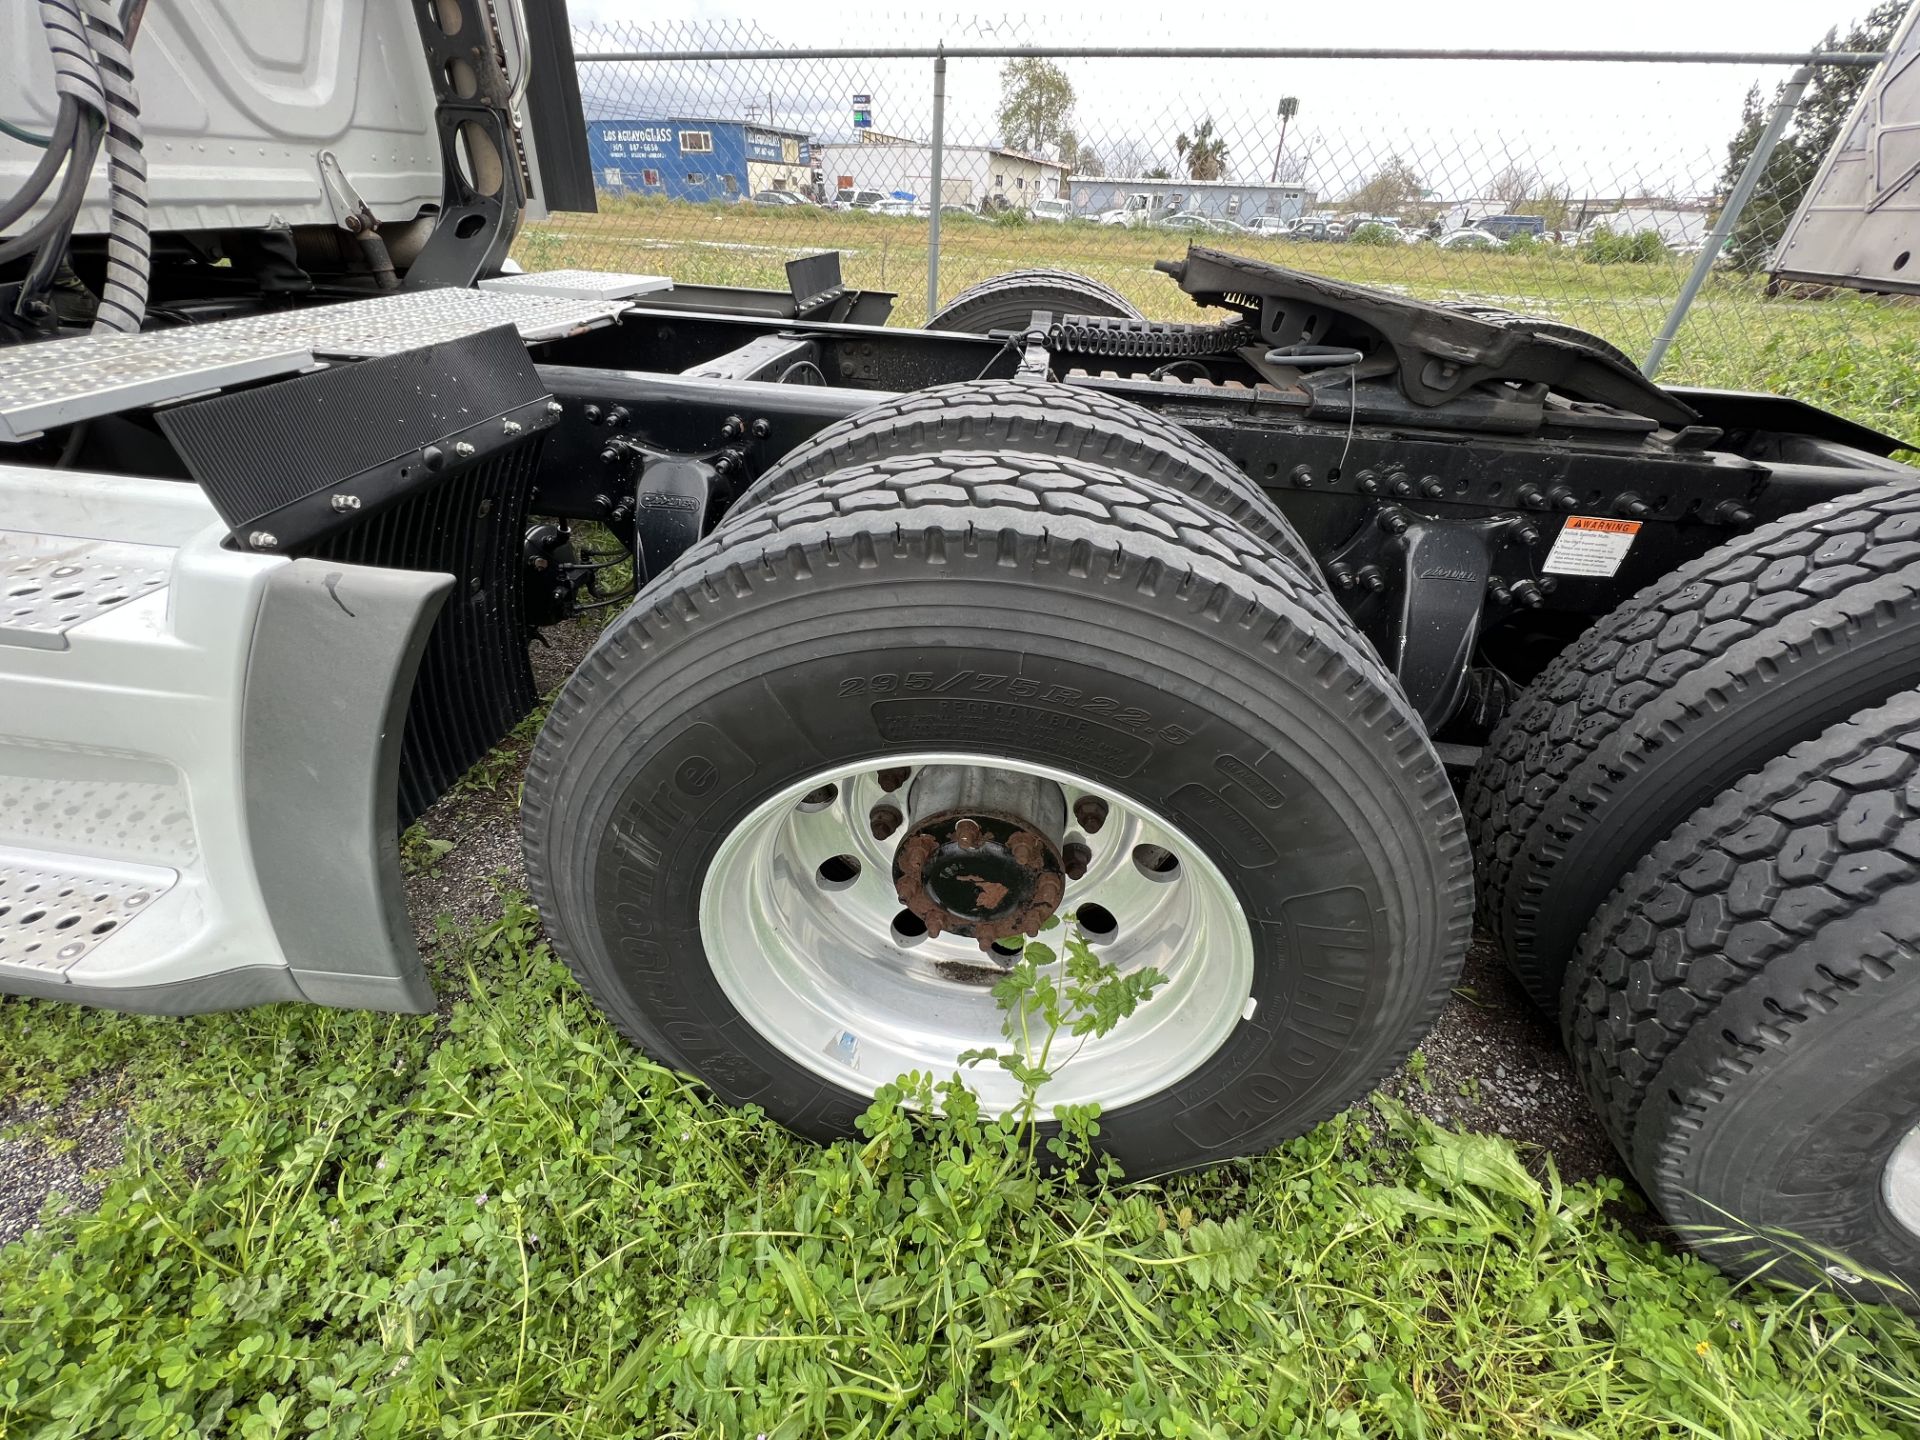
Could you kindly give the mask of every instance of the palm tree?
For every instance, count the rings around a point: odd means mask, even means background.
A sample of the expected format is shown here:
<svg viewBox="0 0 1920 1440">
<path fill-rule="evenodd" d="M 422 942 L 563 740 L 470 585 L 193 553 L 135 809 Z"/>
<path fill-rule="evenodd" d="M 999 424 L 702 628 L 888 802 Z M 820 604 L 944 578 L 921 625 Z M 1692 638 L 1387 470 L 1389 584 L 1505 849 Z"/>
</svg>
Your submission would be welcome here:
<svg viewBox="0 0 1920 1440">
<path fill-rule="evenodd" d="M 1176 152 L 1185 162 L 1190 178 L 1199 181 L 1215 181 L 1225 176 L 1227 149 L 1224 138 L 1216 135 L 1211 117 L 1202 120 L 1191 137 L 1182 132 L 1176 139 Z"/>
<path fill-rule="evenodd" d="M 1298 113 L 1300 101 L 1295 97 L 1285 96 L 1279 101 L 1277 113 L 1282 122 L 1282 126 L 1276 152 L 1270 183 L 1276 185 L 1289 122 Z"/>
</svg>

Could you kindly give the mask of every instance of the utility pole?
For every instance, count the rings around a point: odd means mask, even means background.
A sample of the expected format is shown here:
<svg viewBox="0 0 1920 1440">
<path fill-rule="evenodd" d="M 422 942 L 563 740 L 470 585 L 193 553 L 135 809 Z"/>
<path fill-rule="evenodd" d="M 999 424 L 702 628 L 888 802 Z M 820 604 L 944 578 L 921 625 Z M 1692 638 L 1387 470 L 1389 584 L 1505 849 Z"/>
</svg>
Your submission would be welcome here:
<svg viewBox="0 0 1920 1440">
<path fill-rule="evenodd" d="M 1279 102 L 1277 113 L 1282 123 L 1269 185 L 1276 185 L 1290 119 L 1299 112 L 1299 101 L 1296 97 L 1288 96 L 1282 98 Z"/>
</svg>

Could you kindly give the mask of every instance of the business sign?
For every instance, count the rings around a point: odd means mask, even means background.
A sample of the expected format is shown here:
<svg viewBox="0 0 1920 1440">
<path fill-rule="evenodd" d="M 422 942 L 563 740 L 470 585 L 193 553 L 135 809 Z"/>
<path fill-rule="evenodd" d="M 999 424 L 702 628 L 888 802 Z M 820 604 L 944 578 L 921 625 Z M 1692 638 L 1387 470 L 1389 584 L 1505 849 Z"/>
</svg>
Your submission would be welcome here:
<svg viewBox="0 0 1920 1440">
<path fill-rule="evenodd" d="M 856 93 L 852 97 L 853 126 L 857 129 L 871 128 L 872 124 L 871 94 Z"/>
</svg>

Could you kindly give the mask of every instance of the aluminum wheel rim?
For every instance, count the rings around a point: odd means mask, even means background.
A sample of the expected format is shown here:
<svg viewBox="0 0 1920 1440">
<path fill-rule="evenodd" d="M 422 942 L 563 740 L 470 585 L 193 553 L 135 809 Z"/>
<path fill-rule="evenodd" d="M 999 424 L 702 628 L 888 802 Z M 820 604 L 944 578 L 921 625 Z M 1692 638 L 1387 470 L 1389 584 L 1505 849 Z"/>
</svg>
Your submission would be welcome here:
<svg viewBox="0 0 1920 1440">
<path fill-rule="evenodd" d="M 1912 1234 L 1920 1237 L 1920 1126 L 1916 1126 L 1901 1139 L 1889 1157 L 1883 1172 L 1882 1187 L 1883 1196 L 1895 1219 Z"/>
<path fill-rule="evenodd" d="M 1203 1064 L 1254 1011 L 1252 940 L 1245 915 L 1220 869 L 1185 833 L 1151 809 L 1063 770 L 978 755 L 920 752 L 881 757 L 819 773 L 785 788 L 756 807 L 725 839 L 707 872 L 700 899 L 701 938 L 715 979 L 743 1018 L 787 1059 L 835 1085 L 866 1095 L 910 1071 L 945 1079 L 959 1069 L 962 1051 L 1006 1044 L 991 987 L 999 975 L 972 939 L 953 935 L 902 938 L 894 928 L 902 907 L 892 882 L 893 839 L 875 839 L 868 819 L 874 806 L 889 801 L 881 772 L 937 764 L 985 765 L 1049 779 L 1063 788 L 1069 805 L 1090 794 L 1107 803 L 1107 818 L 1095 834 L 1071 824 L 1067 838 L 1085 842 L 1093 853 L 1083 878 L 1068 882 L 1061 915 L 1100 906 L 1118 922 L 1115 934 L 1096 943 L 1096 952 L 1125 974 L 1154 965 L 1168 978 L 1148 1002 L 1103 1038 L 1060 1037 L 1052 1059 L 1070 1055 L 1039 1094 L 1043 1107 L 1096 1102 L 1108 1110 L 1163 1092 Z M 962 1071 L 989 1114 L 1005 1113 L 1021 1099 L 1019 1085 L 1000 1067 L 987 1062 Z M 1176 859 L 1170 872 L 1156 873 L 1135 858 L 1155 846 Z M 858 876 L 845 880 L 842 866 L 823 879 L 822 863 L 846 855 L 858 861 Z M 1061 931 L 1043 937 L 1058 950 Z M 817 798 L 831 784 L 832 800 Z"/>
</svg>

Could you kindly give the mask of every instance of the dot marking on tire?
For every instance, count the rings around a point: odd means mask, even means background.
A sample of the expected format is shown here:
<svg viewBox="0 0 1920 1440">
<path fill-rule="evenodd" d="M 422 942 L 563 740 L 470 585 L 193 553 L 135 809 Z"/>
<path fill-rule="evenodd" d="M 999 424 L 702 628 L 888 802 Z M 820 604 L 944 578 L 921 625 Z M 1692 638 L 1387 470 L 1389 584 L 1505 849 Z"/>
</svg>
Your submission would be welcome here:
<svg viewBox="0 0 1920 1440">
<path fill-rule="evenodd" d="M 852 1032 L 843 1030 L 831 1040 L 826 1048 L 829 1055 L 850 1068 L 858 1069 L 858 1039 Z"/>
<path fill-rule="evenodd" d="M 1258 1001 L 1256 997 L 1249 996 L 1242 1010 L 1243 1021 L 1251 1021 L 1258 1007 Z"/>
</svg>

